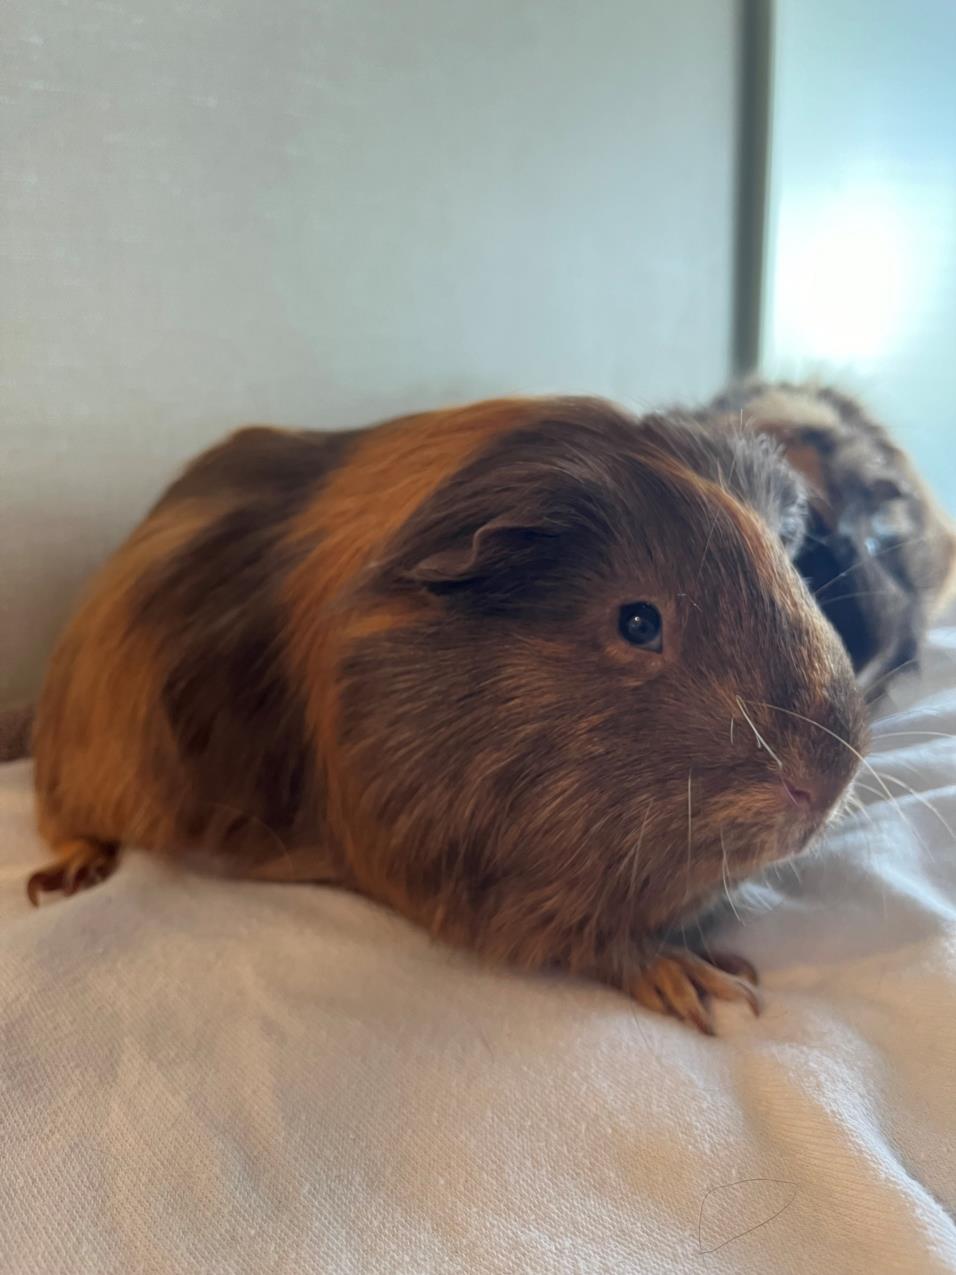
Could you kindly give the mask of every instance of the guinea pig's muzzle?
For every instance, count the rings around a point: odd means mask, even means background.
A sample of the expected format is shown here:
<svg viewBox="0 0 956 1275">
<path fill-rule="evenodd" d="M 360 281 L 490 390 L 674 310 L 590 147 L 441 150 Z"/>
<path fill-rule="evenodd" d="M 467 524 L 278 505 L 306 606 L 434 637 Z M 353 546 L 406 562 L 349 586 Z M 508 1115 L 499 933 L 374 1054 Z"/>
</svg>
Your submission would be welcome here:
<svg viewBox="0 0 956 1275">
<path fill-rule="evenodd" d="M 856 684 L 848 676 L 845 682 L 833 687 L 829 695 L 817 703 L 816 711 L 803 716 L 794 713 L 791 717 L 788 744 L 783 753 L 779 777 L 785 821 L 805 830 L 806 840 L 822 827 L 838 807 L 857 775 L 867 745 L 868 729 L 863 700 Z"/>
<path fill-rule="evenodd" d="M 800 850 L 824 825 L 840 805 L 863 762 L 869 734 L 863 699 L 848 666 L 844 672 L 835 671 L 827 687 L 809 694 L 794 687 L 767 702 L 738 700 L 740 714 L 745 708 L 757 750 L 751 760 L 761 760 L 761 803 L 779 838 L 779 852 L 785 856 Z"/>
<path fill-rule="evenodd" d="M 849 779 L 842 775 L 825 775 L 801 776 L 797 778 L 781 778 L 781 785 L 787 800 L 801 818 L 807 818 L 815 822 L 824 819 L 841 798 L 852 779 L 852 773 Z"/>
</svg>

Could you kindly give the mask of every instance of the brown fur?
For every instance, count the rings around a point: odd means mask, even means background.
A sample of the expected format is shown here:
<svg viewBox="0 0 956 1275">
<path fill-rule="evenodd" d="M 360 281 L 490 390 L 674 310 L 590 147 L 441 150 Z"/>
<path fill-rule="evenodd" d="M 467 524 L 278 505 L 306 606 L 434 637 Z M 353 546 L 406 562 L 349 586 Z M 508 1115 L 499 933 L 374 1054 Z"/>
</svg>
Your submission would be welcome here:
<svg viewBox="0 0 956 1275">
<path fill-rule="evenodd" d="M 804 499 L 790 472 L 761 440 L 654 417 L 636 419 L 597 399 L 511 399 L 412 417 L 349 434 L 321 435 L 258 428 L 241 432 L 194 462 L 95 581 L 53 659 L 38 714 L 35 742 L 40 827 L 52 845 L 133 843 L 156 852 L 199 856 L 241 876 L 337 881 L 383 901 L 449 941 L 526 966 L 558 965 L 631 988 L 666 926 L 701 909 L 723 885 L 800 848 L 815 834 L 853 774 L 865 726 L 847 657 L 791 565 L 783 546 Z M 664 617 L 661 653 L 628 647 L 618 631 L 619 608 L 650 600 Z M 816 795 L 813 809 L 795 808 L 783 780 Z"/>
<path fill-rule="evenodd" d="M 820 385 L 750 381 L 722 395 L 715 403 L 718 419 L 735 430 L 741 423 L 780 442 L 789 462 L 807 481 L 812 516 L 797 564 L 813 588 L 819 603 L 845 641 L 863 688 L 876 698 L 896 671 L 916 667 L 928 622 L 950 601 L 956 589 L 956 527 L 938 505 L 904 452 L 858 402 L 847 395 Z"/>
</svg>

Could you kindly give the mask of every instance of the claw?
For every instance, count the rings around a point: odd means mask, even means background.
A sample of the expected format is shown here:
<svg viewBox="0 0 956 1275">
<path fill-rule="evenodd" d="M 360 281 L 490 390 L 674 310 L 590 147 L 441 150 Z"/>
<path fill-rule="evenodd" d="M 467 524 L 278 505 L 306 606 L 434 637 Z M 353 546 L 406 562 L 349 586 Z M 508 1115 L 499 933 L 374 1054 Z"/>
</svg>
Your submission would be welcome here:
<svg viewBox="0 0 956 1275">
<path fill-rule="evenodd" d="M 40 897 L 42 893 L 54 891 L 58 888 L 61 880 L 61 873 L 54 870 L 42 870 L 32 874 L 27 881 L 27 893 L 30 903 L 35 907 L 39 906 Z"/>
<path fill-rule="evenodd" d="M 759 976 L 757 970 L 746 958 L 730 953 L 719 952 L 707 954 L 707 961 L 719 969 L 735 976 L 746 980 L 756 986 L 759 982 Z"/>
<path fill-rule="evenodd" d="M 756 1016 L 761 1012 L 762 1002 L 756 987 L 757 975 L 750 963 L 736 956 L 720 956 L 707 960 L 685 949 L 665 948 L 651 964 L 643 970 L 628 989 L 638 1002 L 658 1012 L 665 1012 L 692 1023 L 705 1035 L 714 1035 L 716 1030 L 711 1005 L 712 1000 L 744 1001 Z"/>
<path fill-rule="evenodd" d="M 85 839 L 76 839 L 59 846 L 60 854 L 56 862 L 32 874 L 26 883 L 26 892 L 31 905 L 39 906 L 41 894 L 59 891 L 67 898 L 105 879 L 112 874 L 117 864 L 118 854 L 116 845 Z"/>
</svg>

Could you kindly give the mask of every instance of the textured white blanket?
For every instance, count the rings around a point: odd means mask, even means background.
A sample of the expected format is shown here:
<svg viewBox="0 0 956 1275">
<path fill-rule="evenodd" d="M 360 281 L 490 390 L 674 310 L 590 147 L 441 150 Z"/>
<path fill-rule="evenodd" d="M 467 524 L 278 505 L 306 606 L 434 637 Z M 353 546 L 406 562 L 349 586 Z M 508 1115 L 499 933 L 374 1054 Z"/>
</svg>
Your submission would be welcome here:
<svg viewBox="0 0 956 1275">
<path fill-rule="evenodd" d="M 23 879 L 43 855 L 31 827 L 28 765 L 0 768 L 0 1270 L 16 1275 L 65 1272 L 264 1272 L 447 1275 L 452 1272 L 631 1273 L 924 1273 L 956 1270 L 956 741 L 956 630 L 938 630 L 925 678 L 900 694 L 880 725 L 867 814 L 843 827 L 828 852 L 751 894 L 732 942 L 762 968 L 768 1007 L 760 1020 L 732 1005 L 718 1008 L 721 1038 L 710 1040 L 593 985 L 485 971 L 366 902 L 324 889 L 206 882 L 131 853 L 115 878 L 84 896 L 29 909 Z"/>
</svg>

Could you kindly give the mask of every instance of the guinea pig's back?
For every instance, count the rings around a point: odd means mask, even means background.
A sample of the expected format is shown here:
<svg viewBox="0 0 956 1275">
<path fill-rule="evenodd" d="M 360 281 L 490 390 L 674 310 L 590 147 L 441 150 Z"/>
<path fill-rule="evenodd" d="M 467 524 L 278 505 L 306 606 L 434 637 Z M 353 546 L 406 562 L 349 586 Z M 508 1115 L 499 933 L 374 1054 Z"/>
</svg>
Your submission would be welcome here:
<svg viewBox="0 0 956 1275">
<path fill-rule="evenodd" d="M 530 401 L 502 400 L 391 421 L 367 429 L 327 433 L 250 426 L 194 459 L 95 578 L 53 654 L 38 708 L 34 739 L 40 829 L 52 844 L 80 836 L 163 851 L 199 850 L 253 858 L 320 841 L 325 827 L 327 762 L 322 741 L 336 659 L 357 624 L 383 622 L 348 610 L 348 586 L 422 500 L 487 439 L 538 410 Z"/>
<path fill-rule="evenodd" d="M 286 836 L 293 808 L 302 796 L 304 747 L 292 694 L 282 669 L 280 583 L 289 566 L 282 543 L 288 526 L 344 462 L 356 436 L 254 427 L 240 430 L 193 461 L 96 576 L 54 651 L 38 707 L 34 738 L 40 828 L 51 843 L 77 835 L 165 850 L 220 841 L 259 821 Z"/>
</svg>

